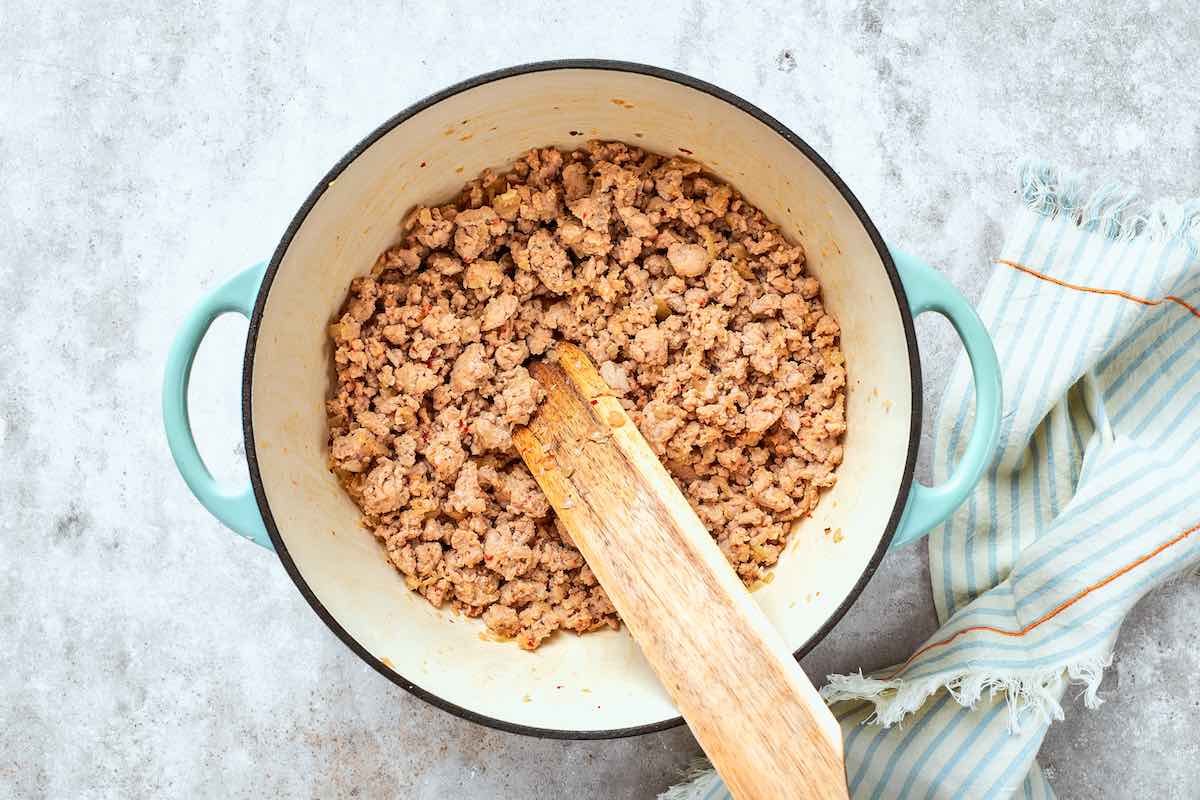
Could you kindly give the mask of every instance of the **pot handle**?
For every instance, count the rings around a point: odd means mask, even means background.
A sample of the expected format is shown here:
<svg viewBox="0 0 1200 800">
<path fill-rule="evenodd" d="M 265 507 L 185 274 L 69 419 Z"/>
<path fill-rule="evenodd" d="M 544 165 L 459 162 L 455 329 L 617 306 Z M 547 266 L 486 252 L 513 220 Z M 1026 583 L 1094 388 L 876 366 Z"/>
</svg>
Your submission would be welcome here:
<svg viewBox="0 0 1200 800">
<path fill-rule="evenodd" d="M 177 333 L 167 358 L 163 388 L 162 409 L 167 441 L 179 472 L 194 495 L 208 511 L 229 528 L 253 542 L 269 549 L 272 545 L 264 524 L 251 486 L 236 488 L 224 487 L 215 480 L 201 458 L 190 427 L 187 393 L 191 370 L 197 350 L 213 321 L 224 313 L 237 312 L 250 319 L 266 266 L 265 262 L 244 270 L 208 294 L 190 312 Z"/>
<path fill-rule="evenodd" d="M 903 283 L 913 317 L 932 310 L 950 321 L 963 343 L 971 364 L 975 390 L 975 418 L 971 435 L 964 452 L 953 472 L 944 483 L 932 488 L 914 480 L 900 524 L 891 546 L 897 547 L 919 538 L 948 517 L 969 495 L 994 457 L 998 441 L 1001 410 L 1002 385 L 998 361 L 990 336 L 978 315 L 969 303 L 942 274 L 919 259 L 894 248 L 889 248 Z"/>
</svg>

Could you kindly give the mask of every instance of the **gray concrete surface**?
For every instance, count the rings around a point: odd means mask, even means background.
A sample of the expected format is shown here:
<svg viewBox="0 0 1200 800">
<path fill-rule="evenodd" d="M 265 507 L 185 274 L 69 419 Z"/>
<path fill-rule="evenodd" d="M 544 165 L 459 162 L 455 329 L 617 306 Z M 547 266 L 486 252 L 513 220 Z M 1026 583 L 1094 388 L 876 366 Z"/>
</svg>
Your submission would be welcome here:
<svg viewBox="0 0 1200 800">
<path fill-rule="evenodd" d="M 1200 84 L 1195 75 L 1200 26 L 1193 3 L 1018 3 L 999 10 L 965 2 L 766 2 L 754 11 L 706 0 L 689 3 L 516 4 L 241 2 L 144 4 L 121 0 L 87 3 L 9 1 L 0 5 L 0 454 L 8 465 L 0 476 L 0 797 L 504 797 L 643 798 L 664 789 L 697 748 L 686 730 L 614 742 L 539 741 L 486 730 L 433 709 L 368 670 L 314 616 L 273 557 L 228 534 L 198 507 L 177 477 L 159 431 L 158 386 L 165 349 L 177 323 L 203 289 L 270 252 L 289 218 L 319 176 L 356 140 L 406 104 L 461 78 L 503 65 L 554 57 L 599 55 L 679 68 L 747 97 L 790 124 L 838 168 L 890 240 L 928 256 L 973 298 L 982 290 L 1014 191 L 1013 166 L 1027 154 L 1112 175 L 1159 194 L 1200 194 Z M 1191 578 L 1144 601 L 1123 631 L 1100 711 L 1074 707 L 1048 737 L 1041 756 L 1061 797 L 1195 797 L 1200 792 L 1198 582 Z M 812 675 L 895 662 L 934 629 L 924 549 L 913 547 L 890 555 L 857 606 L 805 663 Z M 237 431 L 237 382 L 244 323 L 223 320 L 200 355 L 192 396 L 205 454 L 223 475 L 244 471 Z M 920 322 L 928 403 L 934 403 L 957 346 L 944 323 Z"/>
</svg>

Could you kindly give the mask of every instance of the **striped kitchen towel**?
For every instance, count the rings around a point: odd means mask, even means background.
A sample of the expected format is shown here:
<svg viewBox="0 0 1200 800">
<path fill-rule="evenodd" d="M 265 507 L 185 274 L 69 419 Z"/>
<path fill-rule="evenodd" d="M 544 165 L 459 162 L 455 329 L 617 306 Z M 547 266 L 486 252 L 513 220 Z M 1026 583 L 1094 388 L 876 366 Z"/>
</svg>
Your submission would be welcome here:
<svg viewBox="0 0 1200 800">
<path fill-rule="evenodd" d="M 941 628 L 903 664 L 877 673 L 832 676 L 822 692 L 843 726 L 849 783 L 854 798 L 1054 797 L 1034 758 L 1050 723 L 1064 716 L 1060 701 L 1070 685 L 1077 685 L 1087 707 L 1099 705 L 1098 689 L 1125 615 L 1145 593 L 1200 563 L 1200 201 L 1145 206 L 1132 194 L 1110 185 L 1089 194 L 1051 168 L 1032 164 L 1020 172 L 1020 200 L 979 309 L 995 343 L 1004 375 L 1004 410 L 998 454 L 974 495 L 929 538 L 932 588 Z M 968 360 L 959 356 L 940 407 L 934 458 L 935 479 L 943 480 L 962 453 L 972 424 L 973 395 Z M 710 770 L 662 795 L 671 800 L 728 796 Z"/>
</svg>

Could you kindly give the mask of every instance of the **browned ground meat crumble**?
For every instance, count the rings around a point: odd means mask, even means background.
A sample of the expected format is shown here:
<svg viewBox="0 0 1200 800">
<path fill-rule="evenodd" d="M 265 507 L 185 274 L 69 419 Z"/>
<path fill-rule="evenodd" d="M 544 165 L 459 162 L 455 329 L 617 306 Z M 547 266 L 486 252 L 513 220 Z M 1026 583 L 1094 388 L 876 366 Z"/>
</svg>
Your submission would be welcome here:
<svg viewBox="0 0 1200 800">
<path fill-rule="evenodd" d="M 620 623 L 617 614 L 511 444 L 510 430 L 529 421 L 544 393 L 524 366 L 564 339 L 584 348 L 665 464 L 742 579 L 752 585 L 778 560 L 793 522 L 812 510 L 841 460 L 846 377 L 837 321 L 823 309 L 818 282 L 805 272 L 805 252 L 731 188 L 686 159 L 664 157 L 618 142 L 592 142 L 578 150 L 533 149 L 502 174 L 484 171 L 451 204 L 415 208 L 403 222 L 403 241 L 380 255 L 369 276 L 353 279 L 343 311 L 331 327 L 337 381 L 327 403 L 331 467 L 407 584 L 434 604 L 483 620 L 489 629 L 531 650 L 559 628 L 581 633 Z"/>
</svg>

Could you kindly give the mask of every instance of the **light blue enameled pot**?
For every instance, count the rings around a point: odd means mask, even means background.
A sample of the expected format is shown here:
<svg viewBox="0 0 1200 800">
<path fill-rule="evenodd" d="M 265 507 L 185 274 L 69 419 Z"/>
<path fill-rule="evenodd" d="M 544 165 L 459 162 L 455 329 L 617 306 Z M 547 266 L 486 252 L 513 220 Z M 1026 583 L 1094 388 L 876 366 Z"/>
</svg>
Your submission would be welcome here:
<svg viewBox="0 0 1200 800">
<path fill-rule="evenodd" d="M 815 513 L 798 524 L 771 582 L 754 596 L 800 657 L 832 628 L 861 591 L 888 549 L 920 537 L 965 499 L 994 453 L 999 422 L 1000 382 L 994 347 L 972 307 L 937 271 L 913 257 L 888 248 L 859 202 L 828 165 L 795 134 L 758 108 L 716 87 L 674 72 L 620 62 L 564 61 L 522 66 L 476 77 L 422 101 L 384 123 L 334 167 L 302 206 L 271 259 L 242 272 L 202 299 L 183 324 L 168 358 L 162 405 L 168 440 L 182 477 L 202 504 L 228 527 L 276 554 L 319 616 L 354 651 L 392 681 L 452 713 L 509 731 L 567 738 L 613 737 L 660 730 L 682 721 L 625 631 L 557 636 L 532 655 L 481 636 L 481 624 L 437 610 L 407 590 L 326 467 L 324 400 L 330 373 L 326 326 L 339 308 L 351 277 L 367 272 L 378 253 L 398 239 L 401 218 L 415 204 L 452 196 L 466 177 L 504 164 L 532 145 L 578 146 L 579 136 L 630 141 L 659 152 L 687 152 L 733 184 L 806 248 L 810 270 L 821 280 L 825 303 L 841 324 L 849 378 L 844 463 Z M 215 482 L 199 456 L 187 419 L 187 381 L 195 352 L 214 318 L 231 311 L 250 318 L 243 379 L 243 420 L 251 486 L 224 487 Z M 968 445 L 948 481 L 931 488 L 913 480 L 923 410 L 919 359 L 912 318 L 929 310 L 946 316 L 962 339 L 974 372 L 977 414 Z"/>
</svg>

